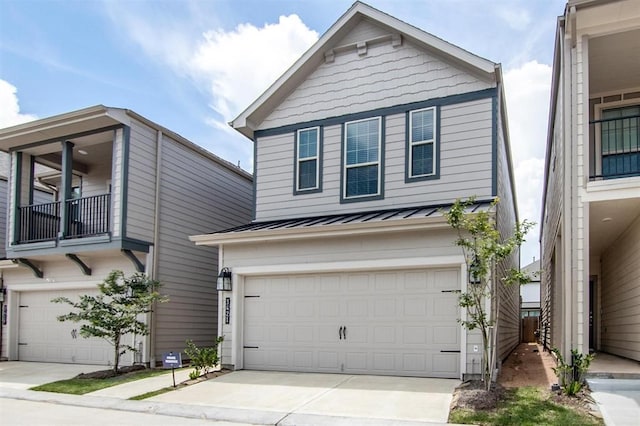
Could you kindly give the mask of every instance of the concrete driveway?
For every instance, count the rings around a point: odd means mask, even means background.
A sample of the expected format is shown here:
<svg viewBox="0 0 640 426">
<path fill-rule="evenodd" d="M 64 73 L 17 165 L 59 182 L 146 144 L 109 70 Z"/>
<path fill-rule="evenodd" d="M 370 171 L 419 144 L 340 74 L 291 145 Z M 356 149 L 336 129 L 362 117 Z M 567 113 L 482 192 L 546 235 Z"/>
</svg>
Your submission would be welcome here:
<svg viewBox="0 0 640 426">
<path fill-rule="evenodd" d="M 358 419 L 385 419 L 393 421 L 447 423 L 453 390 L 460 384 L 459 380 L 376 376 L 250 371 L 236 371 L 220 377 L 151 398 L 146 401 L 208 406 L 245 413 L 244 420 L 277 420 L 277 424 L 287 425 L 352 423 Z"/>
<path fill-rule="evenodd" d="M 73 377 L 81 373 L 87 373 L 110 368 L 107 366 L 72 364 L 45 363 L 35 362 L 9 361 L 7 362 L 0 362 L 0 388 L 27 389 L 39 385 L 59 380 L 68 379 Z"/>
</svg>

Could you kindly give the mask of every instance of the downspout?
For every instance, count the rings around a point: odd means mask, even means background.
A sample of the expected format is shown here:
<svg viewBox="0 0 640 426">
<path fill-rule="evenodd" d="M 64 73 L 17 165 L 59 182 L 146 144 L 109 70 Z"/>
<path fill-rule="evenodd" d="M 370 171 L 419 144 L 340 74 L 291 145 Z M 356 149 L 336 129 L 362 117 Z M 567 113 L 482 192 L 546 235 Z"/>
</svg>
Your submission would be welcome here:
<svg viewBox="0 0 640 426">
<path fill-rule="evenodd" d="M 156 143 L 157 147 L 156 152 L 156 177 L 155 188 L 154 211 L 153 251 L 151 271 L 151 278 L 156 280 L 158 276 L 159 238 L 159 221 L 161 178 L 160 168 L 161 168 L 163 132 L 158 129 Z M 150 329 L 149 344 L 149 357 L 150 365 L 153 369 L 156 364 L 155 353 L 156 337 L 157 329 L 154 314 L 158 304 L 154 301 L 153 309 L 149 316 Z"/>
</svg>

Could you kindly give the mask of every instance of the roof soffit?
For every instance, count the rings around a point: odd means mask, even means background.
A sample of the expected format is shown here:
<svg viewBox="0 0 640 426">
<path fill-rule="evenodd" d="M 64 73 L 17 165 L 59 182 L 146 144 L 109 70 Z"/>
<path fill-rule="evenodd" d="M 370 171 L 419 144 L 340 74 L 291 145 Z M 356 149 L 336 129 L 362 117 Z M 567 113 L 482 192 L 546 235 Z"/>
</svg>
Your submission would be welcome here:
<svg viewBox="0 0 640 426">
<path fill-rule="evenodd" d="M 309 50 L 305 53 L 257 99 L 235 119 L 230 122 L 231 126 L 249 138 L 253 139 L 253 132 L 260 123 L 282 102 L 318 67 L 325 61 L 325 53 L 342 45 L 341 41 L 363 21 L 381 28 L 390 34 L 399 34 L 403 40 L 436 56 L 456 67 L 465 69 L 481 79 L 488 80 L 495 80 L 494 73 L 496 64 L 458 47 L 387 14 L 360 2 L 356 2 L 353 6 L 332 25 Z"/>
</svg>

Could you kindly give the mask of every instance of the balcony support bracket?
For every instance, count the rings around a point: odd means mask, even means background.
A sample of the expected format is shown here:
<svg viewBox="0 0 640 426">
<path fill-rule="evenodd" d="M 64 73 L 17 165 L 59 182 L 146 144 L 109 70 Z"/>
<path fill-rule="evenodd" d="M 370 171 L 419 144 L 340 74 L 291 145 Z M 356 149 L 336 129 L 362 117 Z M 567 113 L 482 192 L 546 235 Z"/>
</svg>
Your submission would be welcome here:
<svg viewBox="0 0 640 426">
<path fill-rule="evenodd" d="M 135 255 L 131 250 L 127 249 L 123 249 L 121 250 L 125 257 L 127 257 L 134 265 L 137 272 L 144 273 L 145 271 L 145 266 Z"/>
<path fill-rule="evenodd" d="M 78 265 L 84 275 L 88 276 L 92 276 L 92 271 L 90 267 L 85 263 L 76 255 L 72 253 L 68 253 L 64 255 L 72 261 Z"/>
<path fill-rule="evenodd" d="M 40 269 L 28 259 L 24 258 L 15 258 L 17 259 L 13 259 L 13 262 L 18 265 L 26 267 L 32 270 L 33 273 L 35 277 L 39 278 L 43 278 L 43 271 Z"/>
</svg>

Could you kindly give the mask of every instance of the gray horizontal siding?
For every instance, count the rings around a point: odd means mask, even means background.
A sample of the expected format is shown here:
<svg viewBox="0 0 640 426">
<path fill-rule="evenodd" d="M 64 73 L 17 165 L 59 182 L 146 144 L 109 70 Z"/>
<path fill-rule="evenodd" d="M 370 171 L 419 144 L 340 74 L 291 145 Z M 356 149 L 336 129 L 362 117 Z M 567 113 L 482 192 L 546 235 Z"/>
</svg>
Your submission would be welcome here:
<svg viewBox="0 0 640 426">
<path fill-rule="evenodd" d="M 640 215 L 635 220 L 622 234 L 602 256 L 602 267 L 601 304 L 602 326 L 601 337 L 603 351 L 640 361 L 640 267 L 638 263 L 640 256 Z"/>
<path fill-rule="evenodd" d="M 341 156 L 342 145 L 340 124 L 324 127 L 323 156 L 323 192 L 293 196 L 294 133 L 259 138 L 256 144 L 257 154 L 257 183 L 256 216 L 258 220 L 280 219 L 290 217 L 317 215 L 373 209 L 387 208 L 399 205 L 421 205 L 452 202 L 455 198 L 463 198 L 475 195 L 481 198 L 490 197 L 492 184 L 492 159 L 491 98 L 441 107 L 441 157 L 440 178 L 435 180 L 405 183 L 406 142 L 405 129 L 405 114 L 396 114 L 386 117 L 385 138 L 384 199 L 357 203 L 340 204 Z"/>
<path fill-rule="evenodd" d="M 170 302 L 159 306 L 157 312 L 156 357 L 168 350 L 184 350 L 186 339 L 191 339 L 199 345 L 211 345 L 217 333 L 217 294 L 215 287 L 218 265 L 217 248 L 197 246 L 188 240 L 188 236 L 212 232 L 250 222 L 252 215 L 252 184 L 249 180 L 189 149 L 166 136 L 163 140 L 161 165 L 159 238 L 156 244 L 156 255 L 158 259 L 158 278 L 163 284 L 163 292 L 169 296 Z"/>
<path fill-rule="evenodd" d="M 444 61 L 440 58 L 419 48 L 404 40 L 402 46 L 394 48 L 390 42 L 369 46 L 366 56 L 359 56 L 354 48 L 347 52 L 336 54 L 334 62 L 320 64 L 316 70 L 304 81 L 259 125 L 259 129 L 265 129 L 396 105 L 480 90 L 492 87 L 490 83 L 480 81 L 473 75 Z M 365 40 L 381 32 L 364 20 L 344 38 L 344 42 L 336 42 L 337 46 Z"/>
<path fill-rule="evenodd" d="M 130 136 L 128 178 L 126 233 L 127 237 L 148 241 L 153 241 L 155 184 L 156 164 L 156 131 L 150 127 L 139 122 L 132 120 Z"/>
</svg>

